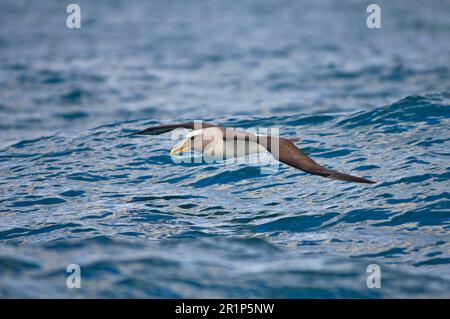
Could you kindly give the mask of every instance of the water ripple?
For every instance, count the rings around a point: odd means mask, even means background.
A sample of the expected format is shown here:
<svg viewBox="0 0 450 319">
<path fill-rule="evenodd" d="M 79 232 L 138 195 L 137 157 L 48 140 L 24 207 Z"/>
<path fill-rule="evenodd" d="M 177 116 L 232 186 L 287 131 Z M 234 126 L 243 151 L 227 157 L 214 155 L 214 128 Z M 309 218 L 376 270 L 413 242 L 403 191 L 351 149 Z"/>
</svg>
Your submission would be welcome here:
<svg viewBox="0 0 450 319">
<path fill-rule="evenodd" d="M 54 242 L 54 247 L 72 245 L 79 251 L 114 251 L 114 259 L 105 256 L 95 260 L 78 260 L 70 252 L 62 260 L 68 263 L 80 261 L 87 278 L 107 278 L 117 293 L 110 296 L 129 296 L 125 287 L 133 287 L 133 296 L 191 296 L 220 279 L 211 274 L 208 267 L 220 267 L 224 274 L 242 279 L 249 275 L 237 269 L 246 269 L 265 285 L 270 285 L 272 275 L 282 279 L 281 285 L 259 293 L 243 287 L 245 296 L 302 296 L 301 290 L 289 290 L 289 279 L 300 287 L 315 274 L 302 270 L 306 262 L 295 258 L 289 271 L 290 254 L 310 256 L 312 263 L 321 263 L 329 256 L 336 256 L 337 264 L 348 265 L 348 279 L 364 273 L 359 262 L 347 261 L 348 256 L 381 264 L 389 261 L 389 267 L 396 267 L 392 277 L 408 275 L 417 287 L 424 283 L 420 269 L 432 270 L 443 290 L 450 277 L 448 270 L 450 213 L 448 156 L 439 151 L 450 141 L 449 132 L 441 129 L 450 121 L 448 94 L 426 96 L 413 96 L 376 110 L 337 116 L 308 116 L 243 119 L 236 117 L 226 120 L 227 125 L 248 127 L 264 125 L 290 127 L 288 136 L 300 135 L 303 139 L 297 143 L 325 164 L 347 172 L 363 172 L 379 183 L 369 187 L 324 179 L 285 167 L 269 174 L 262 174 L 258 165 L 228 164 L 174 164 L 166 153 L 171 144 L 165 136 L 131 138 L 122 133 L 144 125 L 145 121 L 126 121 L 93 129 L 78 136 L 56 135 L 17 143 L 2 149 L 1 174 L 8 183 L 2 183 L 0 239 L 4 246 L 0 250 L 0 262 L 9 270 L 13 265 L 25 286 L 29 273 L 52 281 L 61 279 L 58 271 L 40 270 L 58 266 L 58 258 L 44 246 Z M 348 287 L 345 296 L 375 296 L 365 289 L 346 282 L 346 272 L 324 266 L 319 270 L 322 277 Z M 200 242 L 191 247 L 185 240 L 215 238 L 230 239 L 248 237 L 238 244 L 226 244 L 246 251 L 242 267 L 234 264 L 235 255 L 224 258 L 228 246 L 220 246 L 220 241 Z M 26 249 L 37 249 L 38 260 L 28 261 L 11 252 L 17 243 L 31 243 Z M 187 251 L 196 250 L 198 255 L 178 256 L 179 251 L 164 249 L 165 242 L 179 242 Z M 273 258 L 275 247 L 282 264 L 263 267 L 258 259 Z M 212 295 L 235 296 L 235 291 L 222 282 Z M 406 296 L 421 294 L 409 290 L 398 281 L 390 290 Z M 127 264 L 138 269 L 152 269 L 158 277 L 127 272 Z M 161 246 L 151 246 L 149 253 L 160 257 L 137 257 L 142 248 L 156 240 Z M 109 296 L 105 289 L 91 287 L 88 296 Z M 184 268 L 179 282 L 185 289 L 175 285 L 176 279 L 168 280 L 180 267 Z M 311 293 L 318 296 L 340 296 L 339 292 L 326 290 Z M 115 249 L 116 242 L 127 247 L 127 252 Z M 60 294 L 50 283 L 48 295 Z M 432 294 L 441 295 L 441 290 L 422 288 Z M 256 257 L 247 255 L 253 248 L 262 256 Z M 397 127 L 409 127 L 409 131 L 399 130 L 392 136 Z M 197 264 L 204 264 L 209 266 L 198 271 Z M 304 129 L 311 124 L 315 130 Z M 160 275 L 163 268 L 168 276 Z M 3 288 L 13 283 L 2 283 Z M 372 137 L 377 134 L 378 144 Z"/>
</svg>

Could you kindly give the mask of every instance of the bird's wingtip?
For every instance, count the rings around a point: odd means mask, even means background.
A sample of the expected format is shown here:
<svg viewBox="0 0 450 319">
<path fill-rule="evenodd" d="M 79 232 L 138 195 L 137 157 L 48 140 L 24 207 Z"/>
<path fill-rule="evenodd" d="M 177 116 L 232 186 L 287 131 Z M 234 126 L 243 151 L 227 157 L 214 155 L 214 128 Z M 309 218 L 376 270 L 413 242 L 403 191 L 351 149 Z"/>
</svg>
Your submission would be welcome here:
<svg viewBox="0 0 450 319">
<path fill-rule="evenodd" d="M 139 132 L 135 132 L 128 134 L 128 137 L 139 135 L 143 135 L 142 131 L 137 131 Z"/>
<path fill-rule="evenodd" d="M 338 172 L 339 171 L 329 170 L 324 171 L 329 174 L 327 174 L 321 175 L 332 179 L 338 180 L 352 182 L 367 184 L 375 184 L 376 182 L 364 178 L 351 175 Z"/>
</svg>

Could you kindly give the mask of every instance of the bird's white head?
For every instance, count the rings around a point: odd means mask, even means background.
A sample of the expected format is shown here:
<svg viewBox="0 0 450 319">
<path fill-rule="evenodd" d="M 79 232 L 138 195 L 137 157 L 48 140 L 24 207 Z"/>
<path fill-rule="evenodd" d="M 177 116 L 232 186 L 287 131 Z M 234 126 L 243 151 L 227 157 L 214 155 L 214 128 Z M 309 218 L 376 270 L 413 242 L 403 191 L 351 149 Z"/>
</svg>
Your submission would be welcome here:
<svg viewBox="0 0 450 319">
<path fill-rule="evenodd" d="M 203 128 L 198 130 L 195 130 L 187 134 L 182 141 L 172 148 L 170 152 L 170 156 L 172 156 L 176 154 L 181 153 L 187 150 L 191 149 L 195 149 L 195 145 L 198 143 L 194 143 L 194 138 L 198 136 L 201 138 L 204 132 Z"/>
</svg>

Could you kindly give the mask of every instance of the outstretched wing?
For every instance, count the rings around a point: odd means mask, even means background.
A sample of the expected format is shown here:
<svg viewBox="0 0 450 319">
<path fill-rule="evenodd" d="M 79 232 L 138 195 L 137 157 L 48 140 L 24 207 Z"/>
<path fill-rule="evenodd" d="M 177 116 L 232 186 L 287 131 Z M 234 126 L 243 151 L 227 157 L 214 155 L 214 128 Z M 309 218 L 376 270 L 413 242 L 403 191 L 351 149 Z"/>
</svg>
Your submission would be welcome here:
<svg viewBox="0 0 450 319">
<path fill-rule="evenodd" d="M 195 121 L 197 122 L 192 121 L 194 122 L 189 122 L 158 126 L 150 127 L 138 132 L 132 134 L 135 135 L 157 135 L 165 133 L 173 130 L 178 128 L 195 129 L 200 129 L 210 127 L 216 127 L 216 125 L 200 121 Z"/>
<path fill-rule="evenodd" d="M 338 171 L 328 169 L 320 165 L 297 148 L 291 140 L 279 137 L 262 136 L 231 129 L 223 129 L 223 138 L 227 140 L 231 139 L 236 140 L 244 140 L 256 142 L 268 150 L 275 158 L 281 162 L 310 174 L 317 175 L 332 179 L 371 184 L 375 182 L 362 178 L 338 172 Z"/>
<path fill-rule="evenodd" d="M 338 171 L 328 169 L 322 166 L 317 163 L 312 159 L 305 154 L 299 149 L 290 141 L 280 137 L 279 146 L 279 161 L 284 163 L 290 166 L 297 168 L 310 174 L 317 175 L 325 177 L 332 179 L 355 182 L 362 183 L 367 183 L 371 184 L 375 182 L 366 179 L 338 172 Z"/>
</svg>

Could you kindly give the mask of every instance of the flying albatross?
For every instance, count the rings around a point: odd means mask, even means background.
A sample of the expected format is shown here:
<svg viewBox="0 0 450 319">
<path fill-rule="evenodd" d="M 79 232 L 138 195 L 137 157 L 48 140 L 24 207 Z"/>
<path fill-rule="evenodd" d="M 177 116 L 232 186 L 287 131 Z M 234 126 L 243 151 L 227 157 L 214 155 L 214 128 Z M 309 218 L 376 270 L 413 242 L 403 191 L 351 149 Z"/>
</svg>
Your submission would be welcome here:
<svg viewBox="0 0 450 319">
<path fill-rule="evenodd" d="M 254 134 L 232 128 L 227 128 L 208 123 L 195 121 L 175 124 L 150 127 L 146 129 L 133 134 L 134 135 L 159 135 L 179 128 L 192 129 L 193 131 L 188 133 L 183 140 L 170 151 L 170 156 L 189 150 L 194 150 L 200 152 L 204 155 L 214 158 L 224 158 L 243 156 L 250 154 L 257 153 L 267 150 L 276 160 L 310 174 L 317 175 L 332 179 L 346 181 L 371 184 L 375 182 L 362 178 L 338 172 L 334 170 L 328 169 L 320 165 L 297 148 L 293 142 L 296 140 L 275 136 L 267 136 Z"/>
</svg>

